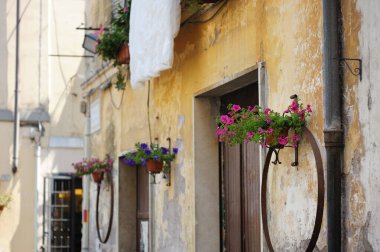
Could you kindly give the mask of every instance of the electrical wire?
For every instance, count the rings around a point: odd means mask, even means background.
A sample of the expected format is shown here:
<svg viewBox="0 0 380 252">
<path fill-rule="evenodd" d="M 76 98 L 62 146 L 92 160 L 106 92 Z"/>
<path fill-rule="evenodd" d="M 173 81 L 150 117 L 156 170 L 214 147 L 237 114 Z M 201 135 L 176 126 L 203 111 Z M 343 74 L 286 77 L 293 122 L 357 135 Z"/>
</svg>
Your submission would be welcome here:
<svg viewBox="0 0 380 252">
<path fill-rule="evenodd" d="M 228 1 L 229 0 L 223 0 L 223 1 L 215 3 L 210 7 L 202 11 L 199 11 L 195 13 L 186 20 L 185 21 L 181 23 L 181 27 L 182 27 L 187 24 L 191 24 L 204 23 L 208 22 L 216 17 L 220 12 L 226 5 Z M 193 18 L 201 16 L 207 13 L 212 10 L 219 5 L 219 8 L 208 18 L 204 20 L 193 20 Z"/>
<path fill-rule="evenodd" d="M 124 95 L 125 91 L 125 88 L 122 92 L 122 95 L 119 105 L 117 105 L 115 104 L 111 89 L 110 87 L 109 89 L 110 99 L 113 107 L 118 110 L 119 110 L 123 102 Z"/>
</svg>

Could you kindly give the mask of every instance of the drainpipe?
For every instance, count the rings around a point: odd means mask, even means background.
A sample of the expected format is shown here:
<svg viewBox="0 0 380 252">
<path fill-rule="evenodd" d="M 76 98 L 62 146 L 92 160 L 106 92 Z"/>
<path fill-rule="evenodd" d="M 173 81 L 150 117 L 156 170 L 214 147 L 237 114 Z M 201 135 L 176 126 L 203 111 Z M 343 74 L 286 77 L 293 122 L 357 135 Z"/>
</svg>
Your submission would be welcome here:
<svg viewBox="0 0 380 252">
<path fill-rule="evenodd" d="M 39 221 L 40 217 L 39 206 L 39 193 L 40 195 L 39 187 L 41 184 L 41 138 L 43 135 L 43 129 L 42 124 L 40 121 L 38 124 L 38 132 L 36 132 L 36 135 L 34 140 L 35 144 L 35 167 L 36 165 L 35 178 L 36 185 L 35 192 L 35 210 L 34 208 L 35 220 L 34 224 L 35 232 L 35 242 L 34 251 L 36 252 L 38 251 L 39 235 Z"/>
<path fill-rule="evenodd" d="M 341 56 L 341 45 L 340 26 L 341 8 L 339 0 L 323 0 L 323 66 L 324 88 L 323 94 L 324 102 L 324 138 L 326 151 L 327 189 L 327 225 L 328 251 L 333 252 L 340 252 L 342 247 L 341 222 L 341 174 L 343 167 L 343 148 L 342 111 L 342 81 L 340 73 L 339 60 Z"/>
<path fill-rule="evenodd" d="M 20 120 L 18 106 L 19 83 L 19 78 L 18 80 L 19 74 L 19 33 L 20 27 L 19 29 L 20 13 L 20 0 L 17 0 L 16 5 L 16 45 L 15 72 L 15 85 L 14 116 L 14 120 L 13 143 L 13 150 L 12 167 L 12 171 L 14 175 L 17 171 L 18 167 L 19 156 L 18 158 L 19 152 L 19 134 Z"/>
<path fill-rule="evenodd" d="M 82 251 L 89 251 L 89 217 L 90 195 L 90 183 L 89 176 L 83 176 L 82 180 L 83 190 L 83 195 L 82 208 L 83 212 L 82 219 Z M 81 107 L 82 112 L 84 112 L 86 120 L 85 126 L 84 149 L 84 157 L 88 160 L 91 156 L 91 147 L 90 143 L 91 129 L 90 104 L 90 95 L 86 96 L 86 101 Z"/>
</svg>

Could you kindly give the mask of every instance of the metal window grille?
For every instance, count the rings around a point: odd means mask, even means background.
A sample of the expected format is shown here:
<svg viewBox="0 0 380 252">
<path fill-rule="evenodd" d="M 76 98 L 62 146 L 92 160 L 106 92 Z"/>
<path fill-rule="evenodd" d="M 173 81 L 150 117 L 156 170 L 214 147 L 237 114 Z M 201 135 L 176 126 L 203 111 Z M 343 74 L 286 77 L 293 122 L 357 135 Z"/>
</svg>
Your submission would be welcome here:
<svg viewBox="0 0 380 252">
<path fill-rule="evenodd" d="M 44 235 L 43 237 L 44 251 L 53 252 L 68 252 L 80 250 L 80 234 L 81 224 L 78 227 L 78 222 L 81 223 L 81 202 L 82 197 L 81 192 L 81 181 L 79 184 L 77 179 L 66 176 L 44 177 L 44 214 L 43 219 L 44 225 L 43 229 Z"/>
</svg>

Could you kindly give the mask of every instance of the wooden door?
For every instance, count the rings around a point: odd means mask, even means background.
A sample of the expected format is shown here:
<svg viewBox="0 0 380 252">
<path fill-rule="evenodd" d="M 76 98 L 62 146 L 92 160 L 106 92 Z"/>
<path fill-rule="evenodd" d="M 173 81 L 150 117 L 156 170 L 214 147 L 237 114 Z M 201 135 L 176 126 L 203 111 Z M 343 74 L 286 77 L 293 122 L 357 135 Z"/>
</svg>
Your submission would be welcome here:
<svg viewBox="0 0 380 252">
<path fill-rule="evenodd" d="M 221 250 L 231 252 L 257 252 L 261 250 L 260 233 L 260 184 L 259 145 L 252 143 L 246 143 L 232 146 L 225 144 L 221 144 L 221 222 L 222 230 L 221 237 L 222 243 Z M 245 107 L 249 105 L 257 105 L 258 97 L 257 85 L 253 84 L 221 97 L 221 114 L 225 114 L 227 105 L 230 103 L 238 104 Z"/>
<path fill-rule="evenodd" d="M 149 242 L 149 231 L 148 233 L 149 227 L 149 175 L 146 171 L 146 169 L 141 167 L 137 167 L 137 226 L 137 252 L 148 252 Z"/>
</svg>

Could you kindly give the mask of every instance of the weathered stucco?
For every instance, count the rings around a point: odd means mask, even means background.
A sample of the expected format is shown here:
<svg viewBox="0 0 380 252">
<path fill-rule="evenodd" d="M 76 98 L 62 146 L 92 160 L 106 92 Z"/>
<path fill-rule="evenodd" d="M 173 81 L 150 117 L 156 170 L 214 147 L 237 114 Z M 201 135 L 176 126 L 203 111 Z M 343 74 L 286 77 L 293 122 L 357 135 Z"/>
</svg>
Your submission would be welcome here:
<svg viewBox="0 0 380 252">
<path fill-rule="evenodd" d="M 271 108 L 281 112 L 289 103 L 289 96 L 296 93 L 303 102 L 312 105 L 313 112 L 308 126 L 314 135 L 324 157 L 323 136 L 323 92 L 322 63 L 322 1 L 263 1 L 236 0 L 228 2 L 215 18 L 205 23 L 183 25 L 175 41 L 175 55 L 173 69 L 163 72 L 160 77 L 152 80 L 140 89 L 132 90 L 128 82 L 125 92 L 117 92 L 114 88 L 97 91 L 90 99 L 100 97 L 102 106 L 101 121 L 101 130 L 91 136 L 93 156 L 102 157 L 107 154 L 115 156 L 132 149 L 135 142 L 147 142 L 151 139 L 165 145 L 168 136 L 181 151 L 173 164 L 172 185 L 167 188 L 166 181 L 159 176 L 157 185 L 152 185 L 151 203 L 153 207 L 150 216 L 153 223 L 152 244 L 156 251 L 196 251 L 196 194 L 197 182 L 195 175 L 194 153 L 197 130 L 193 115 L 195 108 L 194 96 L 204 90 L 212 88 L 214 84 L 229 80 L 237 73 L 257 65 L 257 61 L 264 61 L 266 66 L 267 104 Z M 379 4 L 362 0 L 343 0 L 342 4 L 344 57 L 363 57 L 363 82 L 344 71 L 344 116 L 345 140 L 343 186 L 344 243 L 347 251 L 380 250 L 380 231 L 376 224 L 380 217 L 375 210 L 380 207 L 376 196 L 380 187 L 377 157 L 380 153 L 377 144 L 379 137 L 374 125 L 380 120 L 375 112 L 379 91 L 376 85 L 380 78 L 378 67 L 380 63 L 378 42 L 380 32 L 377 24 L 379 17 L 375 10 L 380 9 Z M 282 165 L 272 169 L 268 180 L 269 223 L 272 240 L 276 251 L 303 251 L 309 241 L 314 222 L 317 196 L 315 163 L 310 144 L 303 140 L 300 146 L 300 164 L 298 169 L 290 166 L 294 153 L 288 149 L 281 152 Z M 106 22 L 106 6 L 104 2 L 87 8 L 92 25 Z M 114 70 L 110 69 L 84 87 L 85 92 L 113 77 Z M 327 251 L 326 215 L 324 215 L 322 228 L 317 245 L 319 251 Z M 86 62 L 89 67 L 84 76 L 90 77 L 100 65 L 98 58 Z M 91 230 L 90 240 L 96 240 L 95 230 Z M 123 215 L 123 209 L 117 209 L 117 215 Z"/>
<path fill-rule="evenodd" d="M 380 204 L 377 196 L 380 185 L 378 166 L 379 148 L 377 144 L 380 136 L 377 129 L 379 115 L 374 111 L 379 105 L 378 97 L 380 91 L 377 84 L 380 79 L 379 69 L 380 59 L 379 55 L 380 49 L 378 45 L 380 30 L 378 21 L 380 16 L 378 12 L 380 5 L 378 1 L 343 1 L 344 41 L 344 56 L 350 58 L 361 58 L 363 62 L 363 80 L 359 82 L 359 78 L 354 76 L 345 68 L 344 78 L 345 82 L 345 122 L 346 138 L 344 176 L 344 186 L 345 190 L 344 201 L 344 219 L 345 227 L 344 231 L 346 251 L 376 251 L 380 249 L 380 229 L 378 225 L 380 218 L 378 211 Z"/>
<path fill-rule="evenodd" d="M 0 179 L 0 194 L 6 193 L 12 195 L 12 203 L 0 215 L 0 252 L 19 251 L 33 251 L 42 247 L 43 185 L 43 177 L 55 173 L 71 171 L 70 163 L 83 157 L 81 146 L 73 148 L 66 146 L 50 146 L 51 137 L 57 137 L 64 141 L 72 137 L 79 141 L 83 133 L 84 117 L 79 113 L 80 95 L 80 88 L 79 83 L 73 80 L 81 61 L 80 57 L 58 57 L 58 55 L 73 55 L 80 56 L 83 52 L 81 45 L 83 38 L 83 32 L 74 29 L 83 21 L 84 0 L 50 1 L 34 1 L 20 0 L 19 91 L 19 108 L 21 113 L 42 110 L 48 113 L 50 117 L 50 122 L 43 122 L 45 131 L 41 141 L 41 165 L 37 170 L 36 157 L 36 142 L 31 141 L 30 131 L 32 125 L 22 126 L 20 130 L 19 143 L 19 164 L 17 173 L 12 175 L 13 137 L 13 122 L 8 120 L 3 120 L 4 111 L 12 111 L 14 107 L 16 24 L 16 1 L 2 0 L 0 5 L 0 138 L 2 142 L 0 149 L 0 176 L 11 179 Z"/>
</svg>

